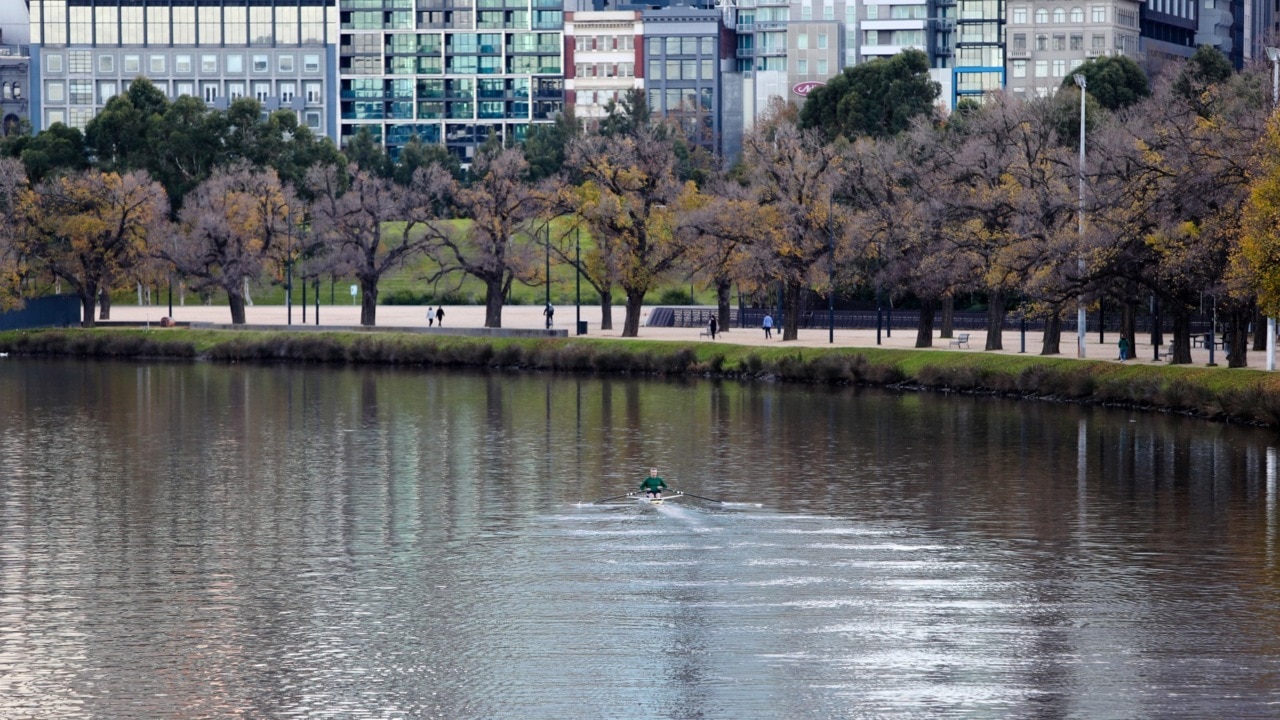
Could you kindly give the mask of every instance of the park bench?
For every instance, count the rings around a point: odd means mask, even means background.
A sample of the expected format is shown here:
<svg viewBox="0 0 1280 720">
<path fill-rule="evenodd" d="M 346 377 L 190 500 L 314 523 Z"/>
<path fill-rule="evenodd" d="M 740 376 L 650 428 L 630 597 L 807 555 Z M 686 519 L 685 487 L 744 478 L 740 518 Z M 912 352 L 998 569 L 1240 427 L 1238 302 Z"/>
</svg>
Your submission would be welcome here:
<svg viewBox="0 0 1280 720">
<path fill-rule="evenodd" d="M 961 333 L 949 342 L 949 347 L 957 347 L 955 348 L 967 347 L 969 340 L 969 333 Z"/>
</svg>

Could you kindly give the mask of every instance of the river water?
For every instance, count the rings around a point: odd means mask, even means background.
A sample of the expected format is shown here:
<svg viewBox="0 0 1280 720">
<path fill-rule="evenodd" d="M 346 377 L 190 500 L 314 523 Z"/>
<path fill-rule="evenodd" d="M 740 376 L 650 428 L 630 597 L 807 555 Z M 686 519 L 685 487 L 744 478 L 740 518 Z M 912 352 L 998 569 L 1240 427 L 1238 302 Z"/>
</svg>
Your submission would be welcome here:
<svg viewBox="0 0 1280 720">
<path fill-rule="evenodd" d="M 1280 716 L 1280 595 L 1278 591 L 1275 435 L 1160 415 L 977 398 L 777 385 L 284 366 L 92 363 L 4 359 L 0 372 L 0 718 L 789 718 L 1272 718 Z M 593 501 L 631 490 L 654 464 L 676 488 L 726 503 L 685 498 L 659 506 Z"/>
</svg>

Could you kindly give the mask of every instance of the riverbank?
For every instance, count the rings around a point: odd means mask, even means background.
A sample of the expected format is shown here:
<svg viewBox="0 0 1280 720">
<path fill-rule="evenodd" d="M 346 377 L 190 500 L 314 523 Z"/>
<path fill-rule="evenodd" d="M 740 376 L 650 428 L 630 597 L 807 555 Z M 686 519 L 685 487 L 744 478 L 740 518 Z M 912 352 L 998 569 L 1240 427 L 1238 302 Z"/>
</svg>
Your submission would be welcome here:
<svg viewBox="0 0 1280 720">
<path fill-rule="evenodd" d="M 160 329 L 154 307 L 151 327 L 0 332 L 0 352 L 24 355 L 131 358 L 178 358 L 220 361 L 268 361 L 474 367 L 573 372 L 652 374 L 835 384 L 859 384 L 953 392 L 988 393 L 1021 398 L 1123 406 L 1185 414 L 1222 421 L 1280 428 L 1280 376 L 1260 370 L 1178 366 L 1139 360 L 1123 363 L 1017 353 L 1020 336 L 1004 339 L 1016 349 L 992 352 L 949 348 L 914 350 L 914 333 L 899 330 L 891 339 L 896 345 L 874 345 L 874 331 L 837 331 L 837 344 L 826 344 L 827 332 L 803 331 L 799 342 L 766 341 L 759 330 L 734 330 L 713 343 L 690 328 L 641 328 L 642 338 L 619 341 L 615 331 L 563 338 L 472 338 L 423 333 L 419 327 L 405 325 L 404 332 L 369 333 L 351 330 L 308 332 L 182 328 Z M 445 321 L 468 326 L 469 313 L 448 306 Z M 260 324 L 286 324 L 282 307 L 278 318 L 267 312 L 255 313 Z M 525 317 L 540 309 L 524 307 L 506 316 L 516 328 Z M 395 322 L 394 313 L 379 307 L 379 324 Z M 324 307 L 321 315 L 329 322 L 341 321 L 334 308 Z M 118 321 L 142 308 L 115 309 L 112 313 Z M 985 338 L 971 332 L 971 348 L 981 348 Z M 421 308 L 408 308 L 416 315 L 425 315 Z M 573 307 L 562 315 L 573 321 Z M 1096 345 L 1099 356 L 1108 349 Z"/>
</svg>

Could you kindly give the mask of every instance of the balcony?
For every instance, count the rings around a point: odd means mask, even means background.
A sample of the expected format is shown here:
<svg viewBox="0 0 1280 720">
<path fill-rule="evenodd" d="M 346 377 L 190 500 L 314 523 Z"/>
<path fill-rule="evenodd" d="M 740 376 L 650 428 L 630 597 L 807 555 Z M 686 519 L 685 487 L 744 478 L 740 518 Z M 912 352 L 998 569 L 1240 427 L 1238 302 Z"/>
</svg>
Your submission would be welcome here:
<svg viewBox="0 0 1280 720">
<path fill-rule="evenodd" d="M 1007 51 L 1009 58 L 1015 59 L 1022 59 L 1029 58 L 1031 53 L 1028 49 L 1024 48 L 1019 49 L 1015 48 L 1011 48 Z"/>
</svg>

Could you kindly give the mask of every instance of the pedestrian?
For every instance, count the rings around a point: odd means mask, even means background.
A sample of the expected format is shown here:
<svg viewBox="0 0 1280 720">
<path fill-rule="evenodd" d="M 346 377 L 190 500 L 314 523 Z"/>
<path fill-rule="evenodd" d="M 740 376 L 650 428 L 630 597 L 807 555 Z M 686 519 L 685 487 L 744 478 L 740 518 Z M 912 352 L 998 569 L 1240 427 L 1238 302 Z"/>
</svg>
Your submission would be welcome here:
<svg viewBox="0 0 1280 720">
<path fill-rule="evenodd" d="M 643 480 L 640 486 L 640 490 L 644 492 L 648 498 L 660 498 L 662 495 L 662 490 L 668 487 L 663 479 L 658 476 L 658 472 L 656 468 L 651 468 L 649 476 Z"/>
<path fill-rule="evenodd" d="M 764 333 L 766 339 L 770 339 L 773 326 L 773 319 L 770 314 L 766 313 L 762 325 Z"/>
<path fill-rule="evenodd" d="M 1118 344 L 1119 350 L 1119 359 L 1122 363 L 1127 360 L 1129 353 L 1129 342 L 1126 336 L 1122 335 L 1119 340 Z"/>
<path fill-rule="evenodd" d="M 437 325 L 441 327 L 443 326 L 443 319 L 445 314 L 442 306 L 438 306 L 436 310 L 436 317 Z"/>
<path fill-rule="evenodd" d="M 427 316 L 429 327 L 433 326 L 435 317 L 433 307 L 430 305 L 427 311 Z"/>
<path fill-rule="evenodd" d="M 553 324 L 554 306 L 548 301 L 543 313 L 546 319 L 546 328 L 548 329 L 552 328 Z"/>
<path fill-rule="evenodd" d="M 713 315 L 709 321 L 708 329 L 711 340 L 715 340 L 718 329 L 718 325 L 717 318 Z"/>
</svg>

